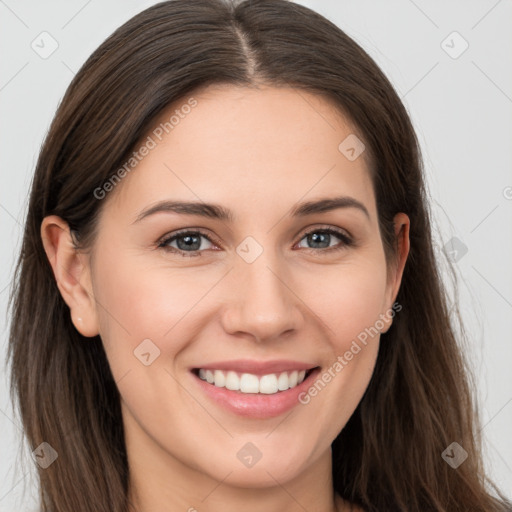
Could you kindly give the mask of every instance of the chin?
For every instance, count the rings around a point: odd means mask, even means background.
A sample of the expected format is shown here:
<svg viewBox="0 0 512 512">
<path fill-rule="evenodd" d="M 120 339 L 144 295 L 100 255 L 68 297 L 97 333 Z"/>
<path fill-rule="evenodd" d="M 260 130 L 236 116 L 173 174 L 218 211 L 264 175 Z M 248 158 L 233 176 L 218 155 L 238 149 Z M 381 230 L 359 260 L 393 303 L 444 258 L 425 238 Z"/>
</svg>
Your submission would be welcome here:
<svg viewBox="0 0 512 512">
<path fill-rule="evenodd" d="M 276 434 L 272 434 L 266 439 L 267 433 L 261 435 L 261 442 L 257 436 L 250 437 L 251 441 L 247 441 L 248 437 L 230 441 L 235 448 L 227 447 L 218 454 L 211 454 L 213 464 L 208 468 L 204 467 L 204 456 L 201 461 L 201 470 L 220 482 L 224 477 L 226 482 L 234 486 L 248 488 L 261 488 L 283 484 L 296 478 L 309 466 L 314 464 L 317 458 L 309 452 L 313 447 L 308 446 L 306 440 L 289 442 L 289 446 L 283 446 L 280 437 L 276 435 L 273 443 L 270 439 Z M 327 450 L 330 457 L 330 445 Z"/>
</svg>

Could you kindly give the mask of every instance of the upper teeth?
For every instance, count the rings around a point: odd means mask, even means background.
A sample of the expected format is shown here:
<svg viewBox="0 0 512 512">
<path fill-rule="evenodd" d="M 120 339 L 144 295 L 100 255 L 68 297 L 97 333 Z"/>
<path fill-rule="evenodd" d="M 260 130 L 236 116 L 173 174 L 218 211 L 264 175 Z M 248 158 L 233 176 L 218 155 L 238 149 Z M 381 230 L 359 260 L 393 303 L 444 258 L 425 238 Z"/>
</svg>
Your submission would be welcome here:
<svg viewBox="0 0 512 512">
<path fill-rule="evenodd" d="M 270 374 L 259 377 L 256 375 L 248 373 L 244 373 L 240 375 L 233 371 L 225 372 L 221 370 L 211 370 L 199 369 L 199 377 L 203 380 L 218 387 L 225 387 L 230 390 L 239 391 L 243 393 L 255 393 L 272 394 L 295 387 L 305 379 L 306 370 L 299 371 L 283 372 L 279 374 Z"/>
</svg>

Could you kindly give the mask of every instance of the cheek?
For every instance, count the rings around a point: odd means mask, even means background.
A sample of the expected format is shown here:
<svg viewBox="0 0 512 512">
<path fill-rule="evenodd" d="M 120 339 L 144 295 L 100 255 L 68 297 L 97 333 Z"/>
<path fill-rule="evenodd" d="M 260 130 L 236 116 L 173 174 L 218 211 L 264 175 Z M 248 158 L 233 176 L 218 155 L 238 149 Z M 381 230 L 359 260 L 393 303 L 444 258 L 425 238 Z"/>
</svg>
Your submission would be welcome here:
<svg viewBox="0 0 512 512">
<path fill-rule="evenodd" d="M 351 266 L 341 270 L 340 275 L 327 281 L 322 293 L 310 294 L 311 309 L 317 312 L 325 327 L 324 331 L 329 341 L 330 350 L 326 358 L 326 365 L 301 400 L 308 412 L 309 417 L 314 418 L 319 434 L 318 439 L 327 439 L 332 441 L 344 427 L 361 400 L 372 376 L 378 355 L 380 338 L 376 323 L 382 311 L 382 305 L 386 287 L 385 274 L 377 262 L 374 266 Z M 318 444 L 318 450 L 324 445 Z"/>
<path fill-rule="evenodd" d="M 133 348 L 145 338 L 155 339 L 156 344 L 172 336 L 172 329 L 183 317 L 187 315 L 214 284 L 217 277 L 189 269 L 173 269 L 162 264 L 141 264 L 141 260 L 136 257 L 127 258 L 110 263 L 106 257 L 97 272 L 95 293 L 101 306 L 96 308 L 101 320 L 102 335 L 110 339 L 114 339 L 114 331 L 120 334 L 121 338 L 126 338 Z"/>
<path fill-rule="evenodd" d="M 356 339 L 361 334 L 360 338 L 364 338 L 363 333 L 375 325 L 383 308 L 386 291 L 386 276 L 384 263 L 377 259 L 373 259 L 348 265 L 341 265 L 329 273 L 322 275 L 315 280 L 315 288 L 304 295 L 304 300 L 323 322 L 326 335 L 330 338 L 332 347 L 337 354 L 341 354 L 350 348 L 352 340 Z"/>
<path fill-rule="evenodd" d="M 386 270 L 385 261 L 377 250 L 373 256 L 339 266 L 330 274 L 320 274 L 320 278 L 315 281 L 318 286 L 304 300 L 322 321 L 330 348 L 325 367 L 304 398 L 304 403 L 313 410 L 312 417 L 316 417 L 327 438 L 335 436 L 349 419 L 362 397 L 372 376 L 378 353 L 380 336 L 378 329 L 380 316 L 386 291 Z"/>
</svg>

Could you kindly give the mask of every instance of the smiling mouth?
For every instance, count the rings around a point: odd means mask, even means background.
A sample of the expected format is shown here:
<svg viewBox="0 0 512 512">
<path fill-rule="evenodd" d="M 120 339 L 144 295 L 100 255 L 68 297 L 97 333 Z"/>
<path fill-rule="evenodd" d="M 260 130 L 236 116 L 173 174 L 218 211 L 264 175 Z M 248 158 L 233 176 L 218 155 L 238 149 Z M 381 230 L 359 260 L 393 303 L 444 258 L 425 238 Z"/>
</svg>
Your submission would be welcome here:
<svg viewBox="0 0 512 512">
<path fill-rule="evenodd" d="M 278 394 L 289 389 L 293 389 L 302 383 L 314 371 L 319 368 L 318 366 L 307 370 L 293 370 L 267 374 L 258 376 L 250 373 L 243 373 L 232 371 L 226 371 L 215 369 L 208 369 L 196 368 L 192 370 L 192 373 L 202 380 L 215 387 L 222 388 L 242 394 L 263 394 L 267 395 Z"/>
</svg>

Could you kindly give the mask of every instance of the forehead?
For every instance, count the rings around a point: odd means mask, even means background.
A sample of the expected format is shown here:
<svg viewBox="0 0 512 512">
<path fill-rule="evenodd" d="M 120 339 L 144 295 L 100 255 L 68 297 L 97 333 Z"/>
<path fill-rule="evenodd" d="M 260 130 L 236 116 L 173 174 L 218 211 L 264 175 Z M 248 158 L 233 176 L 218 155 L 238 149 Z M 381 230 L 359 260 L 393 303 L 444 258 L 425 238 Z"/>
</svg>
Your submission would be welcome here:
<svg viewBox="0 0 512 512">
<path fill-rule="evenodd" d="M 352 195 L 365 202 L 369 210 L 373 210 L 373 193 L 364 151 L 356 160 L 350 161 L 339 149 L 340 144 L 357 131 L 351 122 L 331 103 L 317 94 L 291 88 L 260 87 L 256 88 L 215 85 L 200 90 L 173 103 L 161 113 L 141 140 L 135 151 L 145 145 L 151 147 L 115 188 L 114 209 L 133 210 L 168 197 L 176 199 L 212 201 L 250 209 L 275 206 L 290 207 L 298 201 L 326 195 Z"/>
</svg>

